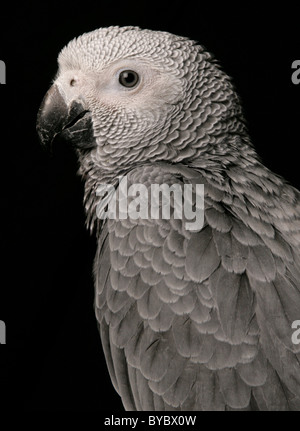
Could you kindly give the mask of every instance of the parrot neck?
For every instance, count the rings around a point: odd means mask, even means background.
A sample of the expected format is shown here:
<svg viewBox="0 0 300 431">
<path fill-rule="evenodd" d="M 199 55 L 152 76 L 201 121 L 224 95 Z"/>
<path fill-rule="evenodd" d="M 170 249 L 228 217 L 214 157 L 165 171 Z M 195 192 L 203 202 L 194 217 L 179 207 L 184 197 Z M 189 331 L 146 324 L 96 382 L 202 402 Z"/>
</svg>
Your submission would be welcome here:
<svg viewBox="0 0 300 431">
<path fill-rule="evenodd" d="M 198 152 L 190 159 L 184 160 L 181 162 L 191 167 L 200 169 L 209 173 L 210 176 L 219 176 L 226 179 L 226 173 L 231 166 L 239 166 L 245 170 L 245 176 L 247 171 L 251 172 L 252 167 L 259 163 L 259 158 L 252 144 L 248 135 L 244 132 L 243 134 L 237 134 L 227 135 L 224 137 L 219 137 L 218 142 L 213 145 L 209 143 L 203 148 L 199 148 Z"/>
<path fill-rule="evenodd" d="M 218 145 L 214 148 L 210 146 L 210 151 L 202 149 L 198 156 L 194 156 L 193 159 L 182 160 L 177 163 L 172 161 L 171 166 L 178 165 L 185 166 L 200 172 L 211 183 L 222 185 L 226 185 L 226 189 L 230 188 L 231 181 L 230 174 L 233 170 L 239 172 L 239 175 L 243 176 L 246 182 L 252 181 L 249 179 L 258 165 L 267 172 L 268 170 L 260 162 L 256 153 L 247 136 L 232 135 L 234 136 L 226 136 L 226 141 Z M 84 198 L 85 210 L 87 215 L 86 224 L 91 233 L 95 229 L 99 234 L 102 221 L 97 218 L 97 207 L 103 198 L 97 191 L 100 185 L 108 185 L 112 186 L 116 189 L 118 185 L 120 177 L 124 177 L 130 170 L 141 167 L 142 169 L 145 164 L 155 166 L 156 163 L 163 162 L 170 165 L 170 161 L 162 160 L 150 161 L 148 160 L 124 167 L 119 166 L 113 170 L 100 168 L 93 163 L 91 157 L 81 161 L 80 174 L 83 178 L 85 182 L 85 193 Z"/>
</svg>

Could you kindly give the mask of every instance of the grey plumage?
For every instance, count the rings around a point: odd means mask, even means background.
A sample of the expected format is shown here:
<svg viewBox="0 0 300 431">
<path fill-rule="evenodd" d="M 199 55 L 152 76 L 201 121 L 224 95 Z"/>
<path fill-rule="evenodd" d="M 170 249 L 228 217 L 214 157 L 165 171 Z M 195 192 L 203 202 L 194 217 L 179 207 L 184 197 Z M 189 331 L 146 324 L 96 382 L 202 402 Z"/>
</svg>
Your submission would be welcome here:
<svg viewBox="0 0 300 431">
<path fill-rule="evenodd" d="M 60 130 L 75 146 L 80 162 L 80 172 L 85 181 L 85 204 L 88 226 L 98 234 L 98 249 L 94 264 L 95 286 L 95 309 L 108 368 L 114 386 L 127 410 L 300 410 L 300 346 L 292 343 L 292 322 L 300 318 L 300 193 L 265 167 L 260 161 L 248 137 L 239 100 L 230 80 L 214 59 L 203 47 L 183 37 L 131 27 L 111 27 L 86 34 L 74 40 L 60 53 L 58 75 L 39 112 L 38 130 L 43 142 L 55 137 L 52 125 L 55 115 L 48 119 L 52 108 L 60 106 L 59 115 L 65 111 L 66 119 L 58 121 Z M 103 222 L 97 219 L 96 210 L 101 198 L 95 191 L 100 184 L 108 183 L 118 187 L 118 176 L 127 174 L 128 184 L 143 184 L 150 190 L 151 184 L 204 184 L 205 196 L 204 227 L 195 232 L 186 229 L 184 220 L 174 219 L 174 205 L 171 209 L 171 219 L 109 219 Z M 121 89 L 117 76 L 123 69 L 138 71 L 140 82 L 134 90 Z"/>
</svg>

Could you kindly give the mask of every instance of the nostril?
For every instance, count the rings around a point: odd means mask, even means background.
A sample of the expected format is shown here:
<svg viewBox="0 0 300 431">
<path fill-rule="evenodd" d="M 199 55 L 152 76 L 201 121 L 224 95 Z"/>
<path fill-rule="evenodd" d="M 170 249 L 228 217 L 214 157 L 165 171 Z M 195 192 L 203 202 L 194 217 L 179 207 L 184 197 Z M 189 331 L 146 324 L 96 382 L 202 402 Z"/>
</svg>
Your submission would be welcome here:
<svg viewBox="0 0 300 431">
<path fill-rule="evenodd" d="M 71 79 L 70 82 L 70 86 L 75 86 L 76 82 L 76 80 L 75 79 Z"/>
</svg>

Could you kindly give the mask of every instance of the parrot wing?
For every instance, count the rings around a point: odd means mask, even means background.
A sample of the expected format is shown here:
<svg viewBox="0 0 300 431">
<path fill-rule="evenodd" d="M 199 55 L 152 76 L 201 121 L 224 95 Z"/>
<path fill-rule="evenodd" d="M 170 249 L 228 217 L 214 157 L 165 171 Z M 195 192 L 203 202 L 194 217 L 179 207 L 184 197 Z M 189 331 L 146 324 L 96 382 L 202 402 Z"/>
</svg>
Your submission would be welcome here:
<svg viewBox="0 0 300 431">
<path fill-rule="evenodd" d="M 113 384 L 120 395 L 126 410 L 279 410 L 300 409 L 300 346 L 292 343 L 292 322 L 300 317 L 299 209 L 295 204 L 299 197 L 294 189 L 284 185 L 285 203 L 278 190 L 283 185 L 277 177 L 265 181 L 252 179 L 252 185 L 242 184 L 237 171 L 229 171 L 230 181 L 224 183 L 194 170 L 178 165 L 158 164 L 136 168 L 128 176 L 130 183 L 153 184 L 204 184 L 205 196 L 204 227 L 195 233 L 186 229 L 183 220 L 143 219 L 107 220 L 101 233 L 94 268 L 96 287 L 95 307 L 106 359 Z M 267 218 L 272 214 L 272 222 Z"/>
</svg>

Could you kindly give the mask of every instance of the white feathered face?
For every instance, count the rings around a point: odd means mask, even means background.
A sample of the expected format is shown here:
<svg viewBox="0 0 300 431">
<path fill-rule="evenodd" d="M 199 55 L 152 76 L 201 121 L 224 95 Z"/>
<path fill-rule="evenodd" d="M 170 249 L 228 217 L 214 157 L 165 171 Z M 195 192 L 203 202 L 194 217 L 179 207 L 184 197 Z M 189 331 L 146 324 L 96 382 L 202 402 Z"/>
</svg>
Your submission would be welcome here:
<svg viewBox="0 0 300 431">
<path fill-rule="evenodd" d="M 114 143 L 116 139 L 124 141 L 129 137 L 136 142 L 147 133 L 164 122 L 169 114 L 173 112 L 174 108 L 182 96 L 182 84 L 179 80 L 160 71 L 148 62 L 137 57 L 124 60 L 119 60 L 106 64 L 102 69 L 94 71 L 93 70 L 75 69 L 61 71 L 55 82 L 69 103 L 73 100 L 83 99 L 85 108 L 92 113 L 94 131 L 98 145 L 110 143 Z"/>
<path fill-rule="evenodd" d="M 178 75 L 178 70 L 175 66 L 165 68 L 165 49 L 163 55 L 159 54 L 159 49 L 166 48 L 166 40 L 169 44 L 169 54 L 173 48 L 166 35 L 162 33 L 160 39 L 150 38 L 145 37 L 144 31 L 134 29 L 123 32 L 112 30 L 114 37 L 101 30 L 94 35 L 85 35 L 69 44 L 61 53 L 58 60 L 59 64 L 59 71 L 55 82 L 68 104 L 75 100 L 82 100 L 86 110 L 91 112 L 95 138 L 98 146 L 111 145 L 116 145 L 132 147 L 145 140 L 150 141 L 156 136 L 161 136 L 162 130 L 178 110 L 178 105 L 185 97 L 184 81 Z M 148 46 L 145 45 L 145 39 L 148 40 Z"/>
<path fill-rule="evenodd" d="M 161 142 L 168 136 L 174 120 L 178 116 L 187 97 L 187 90 L 191 85 L 189 66 L 193 42 L 186 39 L 163 32 L 156 32 L 129 27 L 109 27 L 85 34 L 69 43 L 61 52 L 58 59 L 59 69 L 52 88 L 49 92 L 40 110 L 39 118 L 43 123 L 38 129 L 42 140 L 47 141 L 53 134 L 53 117 L 49 120 L 45 128 L 45 120 L 54 104 L 61 105 L 55 119 L 64 135 L 79 148 L 93 150 L 93 159 L 103 166 L 140 159 L 141 153 L 146 152 L 143 157 L 149 158 L 152 153 L 163 159 L 170 153 L 170 148 L 160 146 Z M 92 123 L 93 133 L 86 134 L 87 121 Z M 66 110 L 65 119 L 61 120 L 62 110 Z"/>
<path fill-rule="evenodd" d="M 93 164 L 102 169 L 112 170 L 121 165 L 129 166 L 137 162 L 163 160 L 176 162 L 186 159 L 190 159 L 199 153 L 199 149 L 215 144 L 217 133 L 221 136 L 225 130 L 236 128 L 237 122 L 235 118 L 240 112 L 229 80 L 211 60 L 211 56 L 202 47 L 187 39 L 164 32 L 159 32 L 131 27 L 109 27 L 85 34 L 71 41 L 60 53 L 58 59 L 58 73 L 53 85 L 47 94 L 38 114 L 38 130 L 42 143 L 50 142 L 58 132 L 69 140 L 80 151 L 81 163 Z M 228 117 L 231 122 L 228 126 Z"/>
</svg>

